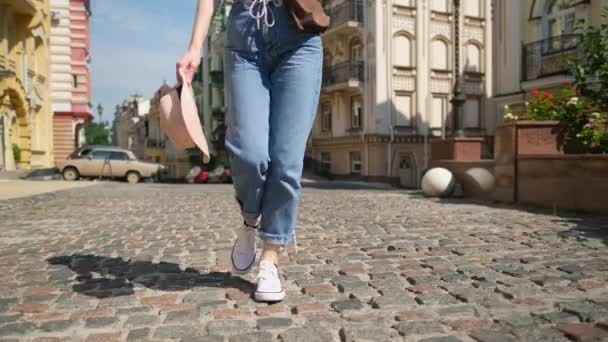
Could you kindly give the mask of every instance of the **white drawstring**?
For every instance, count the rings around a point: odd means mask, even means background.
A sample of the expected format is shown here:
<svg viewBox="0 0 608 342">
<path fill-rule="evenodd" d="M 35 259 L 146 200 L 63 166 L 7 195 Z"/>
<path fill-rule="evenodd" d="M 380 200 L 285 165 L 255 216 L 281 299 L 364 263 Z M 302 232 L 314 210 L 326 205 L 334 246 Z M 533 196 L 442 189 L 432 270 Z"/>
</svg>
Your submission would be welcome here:
<svg viewBox="0 0 608 342">
<path fill-rule="evenodd" d="M 268 28 L 274 26 L 275 22 L 274 14 L 267 4 L 273 0 L 253 0 L 249 9 L 250 14 L 252 18 L 256 19 L 257 23 L 257 28 L 260 29 L 260 24 L 262 17 L 263 19 Z M 269 12 L 272 19 L 272 22 L 269 21 Z"/>
</svg>

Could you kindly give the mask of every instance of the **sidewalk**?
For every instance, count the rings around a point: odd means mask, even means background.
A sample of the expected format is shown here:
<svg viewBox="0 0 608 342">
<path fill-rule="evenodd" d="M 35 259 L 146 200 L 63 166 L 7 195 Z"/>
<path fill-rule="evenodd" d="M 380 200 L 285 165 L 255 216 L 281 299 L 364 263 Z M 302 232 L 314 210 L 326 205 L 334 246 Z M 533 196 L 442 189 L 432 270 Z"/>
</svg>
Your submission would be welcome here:
<svg viewBox="0 0 608 342">
<path fill-rule="evenodd" d="M 31 196 L 46 193 L 69 189 L 87 187 L 94 185 L 96 182 L 82 181 L 75 182 L 57 181 L 29 181 L 0 179 L 0 200 L 4 200 Z"/>
</svg>

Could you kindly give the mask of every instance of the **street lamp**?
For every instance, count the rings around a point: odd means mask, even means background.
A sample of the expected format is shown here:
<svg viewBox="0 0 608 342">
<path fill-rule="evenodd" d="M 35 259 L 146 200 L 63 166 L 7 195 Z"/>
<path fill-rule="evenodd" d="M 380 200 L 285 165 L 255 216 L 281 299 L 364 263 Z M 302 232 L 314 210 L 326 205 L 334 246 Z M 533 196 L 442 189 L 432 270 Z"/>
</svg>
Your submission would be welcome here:
<svg viewBox="0 0 608 342">
<path fill-rule="evenodd" d="M 463 106 L 466 101 L 466 96 L 463 92 L 461 87 L 460 66 L 460 8 L 461 0 L 453 0 L 454 7 L 455 27 L 455 80 L 453 91 L 453 96 L 451 102 L 452 103 L 453 119 L 452 135 L 455 137 L 460 137 L 464 136 L 464 132 L 460 126 L 463 112 Z"/>
</svg>

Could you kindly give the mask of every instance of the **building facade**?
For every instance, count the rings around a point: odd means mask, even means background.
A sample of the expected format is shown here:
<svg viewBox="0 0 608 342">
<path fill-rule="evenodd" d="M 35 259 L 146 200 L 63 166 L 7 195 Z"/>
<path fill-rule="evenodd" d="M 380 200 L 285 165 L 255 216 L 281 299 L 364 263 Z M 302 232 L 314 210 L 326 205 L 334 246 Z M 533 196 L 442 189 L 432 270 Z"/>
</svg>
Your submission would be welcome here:
<svg viewBox="0 0 608 342">
<path fill-rule="evenodd" d="M 160 124 L 160 95 L 157 91 L 150 101 L 150 108 L 149 112 L 143 119 L 143 123 L 145 130 L 145 143 L 144 160 L 160 163 L 168 167 L 165 177 L 171 179 L 183 179 L 188 173 L 192 167 L 200 165 L 201 161 L 201 156 L 197 149 L 179 150 L 174 147 L 166 135 L 162 132 Z"/>
<path fill-rule="evenodd" d="M 59 160 L 67 157 L 73 150 L 84 144 L 84 125 L 92 120 L 90 100 L 91 93 L 90 70 L 90 60 L 89 19 L 91 15 L 89 0 L 51 0 L 51 61 L 52 77 L 51 88 L 52 94 L 54 157 Z"/>
<path fill-rule="evenodd" d="M 146 137 L 146 131 L 145 118 L 150 111 L 150 101 L 135 94 L 121 104 L 116 106 L 115 116 L 112 129 L 112 142 L 115 146 L 132 151 L 139 159 L 144 159 L 145 155 Z"/>
<path fill-rule="evenodd" d="M 0 170 L 13 170 L 17 168 L 27 169 L 49 167 L 53 162 L 52 119 L 51 103 L 49 91 L 50 65 L 48 58 L 50 47 L 50 21 L 48 0 L 0 0 Z"/>
<path fill-rule="evenodd" d="M 225 125 L 225 117 L 227 109 L 227 101 L 225 96 L 224 79 L 224 49 L 226 41 L 226 24 L 227 16 L 232 6 L 232 0 L 215 0 L 216 11 L 205 43 L 203 47 L 201 65 L 195 81 L 196 87 L 198 87 L 197 96 L 197 103 L 205 132 L 209 144 L 210 152 L 214 161 L 223 164 L 227 163 L 227 156 L 225 150 L 224 143 L 226 126 Z"/>
<path fill-rule="evenodd" d="M 560 87 L 564 81 L 570 79 L 567 72 L 567 57 L 577 57 L 579 39 L 577 23 L 584 19 L 583 27 L 598 26 L 607 19 L 602 17 L 603 10 L 608 7 L 608 0 L 567 1 L 553 0 L 529 0 L 515 1 L 497 0 L 495 5 L 496 11 L 496 30 L 494 30 L 495 53 L 493 59 L 495 70 L 495 93 L 493 105 L 495 111 L 502 113 L 505 104 L 515 108 L 521 107 L 533 89 L 538 89 L 550 91 Z"/>
<path fill-rule="evenodd" d="M 462 123 L 468 136 L 485 137 L 492 134 L 495 121 L 488 99 L 492 93 L 492 13 L 490 0 L 465 0 L 460 5 L 460 46 L 456 47 L 455 13 L 455 0 L 407 0 L 363 1 L 330 0 L 324 4 L 332 20 L 331 28 L 323 35 L 324 49 L 324 73 L 319 109 L 307 151 L 307 158 L 313 161 L 317 172 L 338 177 L 352 177 L 398 183 L 405 187 L 417 187 L 421 173 L 427 165 L 430 155 L 429 140 L 450 134 L 452 124 L 451 101 L 456 73 L 460 73 L 464 92 L 467 98 Z M 455 56 L 460 56 L 460 70 L 455 70 Z"/>
</svg>

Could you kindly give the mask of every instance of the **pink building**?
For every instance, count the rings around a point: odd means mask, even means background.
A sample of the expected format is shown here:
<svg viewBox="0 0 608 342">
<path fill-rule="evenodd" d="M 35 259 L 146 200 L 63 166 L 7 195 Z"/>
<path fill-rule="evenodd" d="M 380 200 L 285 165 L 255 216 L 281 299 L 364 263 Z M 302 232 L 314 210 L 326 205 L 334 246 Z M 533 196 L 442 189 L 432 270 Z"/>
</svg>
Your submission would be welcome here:
<svg viewBox="0 0 608 342">
<path fill-rule="evenodd" d="M 76 148 L 84 144 L 84 125 L 92 120 L 90 97 L 91 99 L 90 64 L 89 55 L 90 47 L 89 30 L 90 0 L 51 0 L 51 12 L 52 26 L 51 31 L 52 93 L 53 105 L 54 155 L 56 159 L 64 159 Z"/>
</svg>

